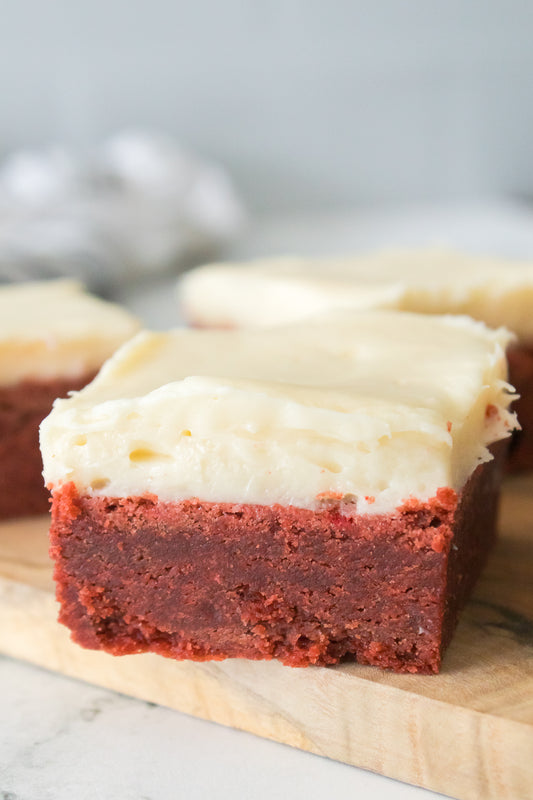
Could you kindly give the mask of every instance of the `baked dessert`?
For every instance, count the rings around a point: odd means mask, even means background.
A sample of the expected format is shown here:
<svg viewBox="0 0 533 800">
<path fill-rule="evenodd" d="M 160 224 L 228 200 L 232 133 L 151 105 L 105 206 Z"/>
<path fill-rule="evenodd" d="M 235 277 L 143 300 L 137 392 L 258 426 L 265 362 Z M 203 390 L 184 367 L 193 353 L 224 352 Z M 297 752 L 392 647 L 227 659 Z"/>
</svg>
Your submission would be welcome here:
<svg viewBox="0 0 533 800">
<path fill-rule="evenodd" d="M 504 330 L 492 331 L 470 319 L 380 312 L 336 315 L 305 324 L 255 331 L 141 333 L 117 352 L 88 387 L 66 400 L 58 400 L 40 430 L 45 475 L 52 497 L 51 553 L 54 559 L 60 617 L 78 644 L 117 655 L 149 651 L 177 659 L 276 658 L 290 665 L 331 664 L 346 656 L 399 671 L 436 672 L 458 616 L 493 540 L 499 466 L 487 449 L 508 436 L 516 421 L 508 409 L 513 393 L 506 381 L 505 349 L 511 336 Z"/>
<path fill-rule="evenodd" d="M 0 288 L 0 518 L 43 513 L 49 509 L 49 494 L 44 486 L 38 432 L 40 422 L 50 412 L 54 399 L 81 388 L 92 379 L 101 365 L 115 350 L 138 330 L 139 325 L 130 314 L 116 306 L 85 294 L 80 285 L 68 280 L 5 285 Z"/>
<path fill-rule="evenodd" d="M 245 327 L 280 324 L 307 318 L 332 309 L 392 309 L 425 313 L 466 314 L 493 327 L 506 326 L 518 337 L 509 349 L 510 379 L 520 397 L 516 409 L 522 430 L 513 437 L 509 465 L 514 470 L 533 468 L 533 263 L 492 259 L 442 250 L 387 250 L 357 257 L 317 259 L 291 258 L 266 259 L 248 263 L 211 264 L 192 270 L 179 283 L 179 297 L 186 318 L 195 325 L 203 327 Z"/>
</svg>

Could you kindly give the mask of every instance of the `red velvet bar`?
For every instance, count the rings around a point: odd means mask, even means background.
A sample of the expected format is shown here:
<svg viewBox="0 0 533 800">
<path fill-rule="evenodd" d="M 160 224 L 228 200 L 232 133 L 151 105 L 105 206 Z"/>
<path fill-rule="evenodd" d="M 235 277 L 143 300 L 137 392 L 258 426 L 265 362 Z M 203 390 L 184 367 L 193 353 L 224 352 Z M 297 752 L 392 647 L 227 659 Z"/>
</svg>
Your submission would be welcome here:
<svg viewBox="0 0 533 800">
<path fill-rule="evenodd" d="M 49 413 L 56 398 L 66 396 L 70 390 L 79 390 L 95 377 L 92 373 L 76 379 L 66 378 L 43 381 L 26 380 L 13 386 L 0 387 L 0 519 L 12 517 L 46 513 L 49 509 L 49 493 L 44 486 L 42 474 L 42 462 L 39 446 L 39 424 Z"/>
</svg>

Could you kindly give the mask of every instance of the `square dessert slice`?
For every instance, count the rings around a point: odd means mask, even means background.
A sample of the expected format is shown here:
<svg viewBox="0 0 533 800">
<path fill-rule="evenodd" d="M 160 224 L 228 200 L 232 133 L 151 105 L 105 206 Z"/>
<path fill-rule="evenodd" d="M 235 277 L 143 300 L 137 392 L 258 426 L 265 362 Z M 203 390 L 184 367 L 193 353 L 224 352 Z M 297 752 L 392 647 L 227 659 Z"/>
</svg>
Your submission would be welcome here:
<svg viewBox="0 0 533 800">
<path fill-rule="evenodd" d="M 510 380 L 520 397 L 515 407 L 522 429 L 513 438 L 509 465 L 515 469 L 533 468 L 533 263 L 501 260 L 439 250 L 423 250 L 389 250 L 348 258 L 272 258 L 245 263 L 211 264 L 192 270 L 183 277 L 178 286 L 182 308 L 187 319 L 200 327 L 249 327 L 290 323 L 335 309 L 392 309 L 423 313 L 466 314 L 493 327 L 505 326 L 516 334 L 517 339 L 509 349 Z"/>
<path fill-rule="evenodd" d="M 49 505 L 49 494 L 44 486 L 38 432 L 40 422 L 50 412 L 54 400 L 86 385 L 94 376 L 104 361 L 122 344 L 138 330 L 139 325 L 130 314 L 116 306 L 86 294 L 78 284 L 68 281 L 49 281 L 6 285 L 0 288 L 0 518 L 47 512 Z"/>
<path fill-rule="evenodd" d="M 401 671 L 436 672 L 461 608 L 481 568 L 493 538 L 499 469 L 488 448 L 508 435 L 516 420 L 508 410 L 512 389 L 506 382 L 505 348 L 511 336 L 466 318 L 375 312 L 329 316 L 313 323 L 253 331 L 142 333 L 122 348 L 84 391 L 57 403 L 40 428 L 45 477 L 53 496 L 51 542 L 61 619 L 80 645 L 119 654 L 151 651 L 177 659 L 276 658 L 289 665 L 331 664 L 346 656 Z"/>
</svg>

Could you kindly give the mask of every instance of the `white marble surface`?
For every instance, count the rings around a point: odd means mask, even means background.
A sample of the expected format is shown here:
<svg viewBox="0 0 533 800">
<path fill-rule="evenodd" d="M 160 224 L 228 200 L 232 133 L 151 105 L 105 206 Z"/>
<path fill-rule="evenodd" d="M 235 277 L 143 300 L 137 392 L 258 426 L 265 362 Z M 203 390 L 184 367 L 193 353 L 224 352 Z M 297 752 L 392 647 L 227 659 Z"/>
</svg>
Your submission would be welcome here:
<svg viewBox="0 0 533 800">
<path fill-rule="evenodd" d="M 414 800 L 439 796 L 379 776 L 246 734 L 65 678 L 7 659 L 0 659 L 0 684 L 2 688 L 0 742 L 0 797 L 4 800 L 171 800 L 182 797 L 190 800 L 252 798 L 259 800 L 289 797 L 293 799 L 352 796 L 382 800 Z"/>
<path fill-rule="evenodd" d="M 10 659 L 0 657 L 0 800 L 151 800 L 211 798 L 286 798 L 359 797 L 380 800 L 421 800 L 439 795 L 325 759 L 65 678 Z M 465 209 L 428 209 L 397 213 L 347 213 L 326 218 L 267 220 L 254 224 L 233 252 L 237 258 L 276 252 L 341 252 L 396 241 L 406 244 L 440 241 L 489 252 L 533 256 L 533 228 L 529 211 L 493 203 Z M 121 299 L 140 314 L 148 325 L 159 329 L 180 322 L 173 294 L 174 278 L 165 278 L 150 286 L 129 287 L 122 292 Z"/>
</svg>

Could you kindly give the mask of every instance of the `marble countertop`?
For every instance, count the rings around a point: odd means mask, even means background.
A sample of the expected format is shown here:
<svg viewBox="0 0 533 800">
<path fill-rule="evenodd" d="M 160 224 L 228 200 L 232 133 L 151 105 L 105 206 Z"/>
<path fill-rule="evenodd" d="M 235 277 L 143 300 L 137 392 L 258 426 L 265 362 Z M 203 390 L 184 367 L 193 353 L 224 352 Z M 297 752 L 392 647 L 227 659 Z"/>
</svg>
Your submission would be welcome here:
<svg viewBox="0 0 533 800">
<path fill-rule="evenodd" d="M 56 675 L 7 658 L 0 658 L 0 800 L 164 800 L 172 798 L 255 798 L 317 798 L 327 796 L 354 796 L 384 800 L 411 800 L 436 797 L 440 795 L 233 730 Z M 533 256 L 533 217 L 527 209 L 507 203 L 487 203 L 463 208 L 415 209 L 398 212 L 346 212 L 315 218 L 292 218 L 261 220 L 251 226 L 229 256 L 241 259 L 273 252 L 340 253 L 385 244 L 426 244 L 439 242 L 502 255 Z M 123 288 L 118 298 L 140 315 L 148 326 L 161 329 L 179 323 L 173 291 L 176 277 L 165 277 L 151 283 Z"/>
<path fill-rule="evenodd" d="M 50 673 L 3 657 L 0 661 L 0 684 L 2 688 L 0 735 L 0 797 L 4 800 L 158 800 L 221 798 L 253 798 L 257 800 L 289 797 L 295 800 L 333 796 L 373 798 L 380 800 L 421 800 L 438 795 L 272 742 Z"/>
</svg>

